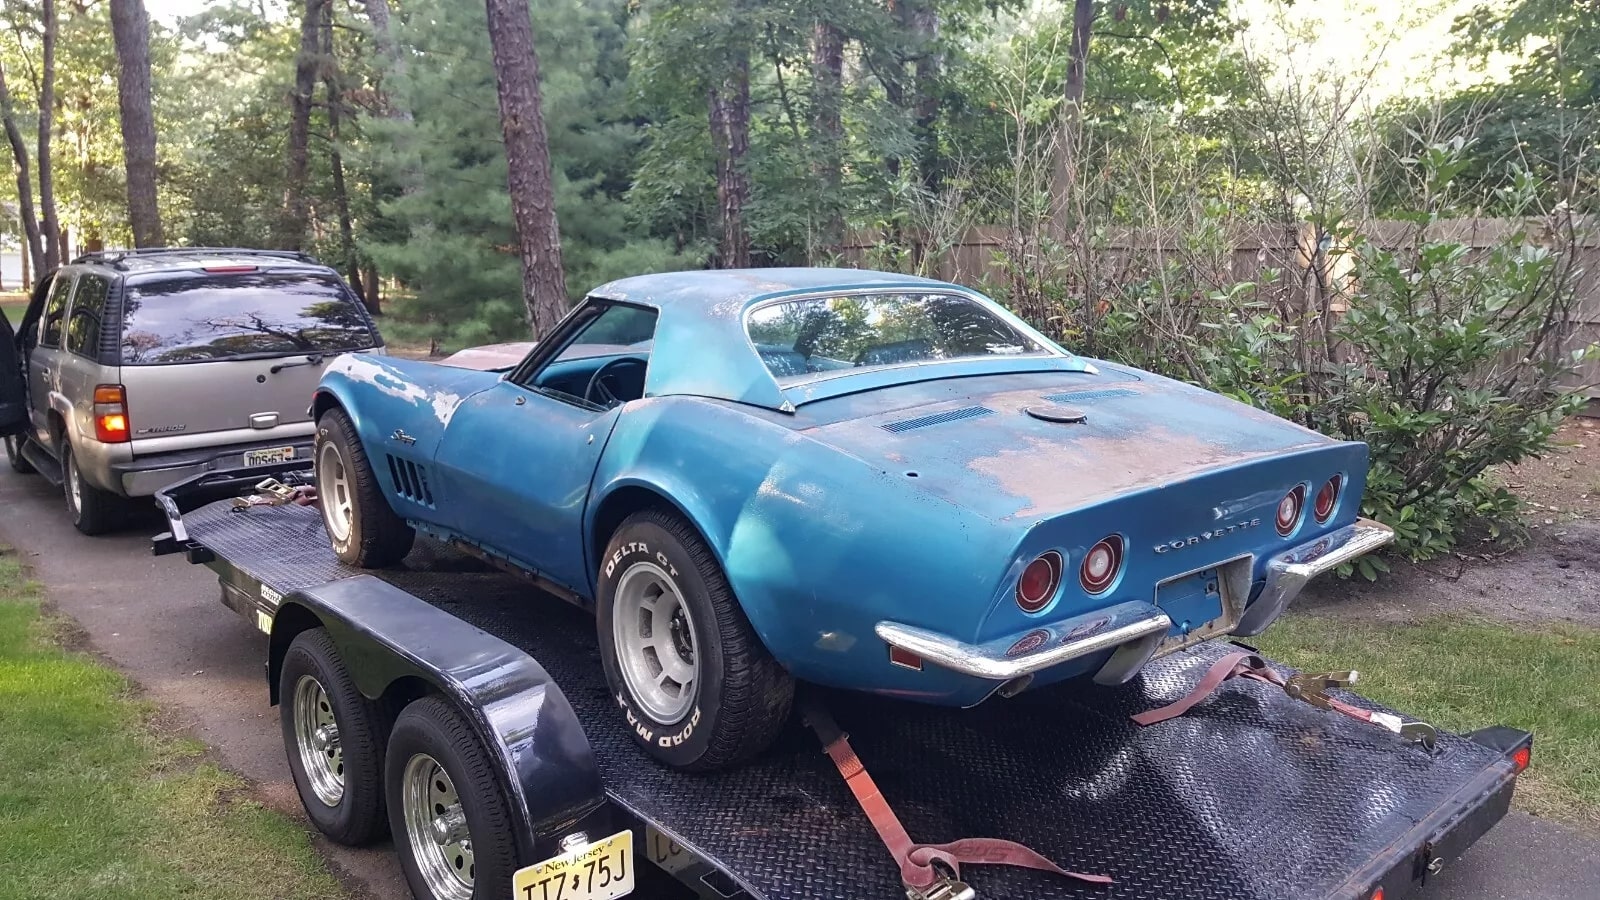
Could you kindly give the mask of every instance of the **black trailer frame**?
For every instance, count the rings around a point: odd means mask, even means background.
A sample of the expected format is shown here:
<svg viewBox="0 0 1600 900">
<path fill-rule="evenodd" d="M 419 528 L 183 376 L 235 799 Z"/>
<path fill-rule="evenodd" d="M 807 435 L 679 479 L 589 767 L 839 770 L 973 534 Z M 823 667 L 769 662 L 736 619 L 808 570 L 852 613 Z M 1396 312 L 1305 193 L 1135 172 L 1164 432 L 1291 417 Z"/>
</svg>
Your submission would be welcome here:
<svg viewBox="0 0 1600 900">
<path fill-rule="evenodd" d="M 1131 684 L 1113 688 L 1069 683 L 963 711 L 818 690 L 915 840 L 935 843 L 970 836 L 1021 840 L 1067 869 L 1109 875 L 1116 883 L 1099 887 L 1029 870 L 970 866 L 963 874 L 981 899 L 1141 898 L 1259 900 L 1366 900 L 1407 896 L 1460 855 L 1506 813 L 1531 734 L 1498 725 L 1463 736 L 1444 732 L 1431 752 L 1372 726 L 1296 701 L 1269 684 L 1235 679 L 1179 719 L 1140 729 L 1128 717 L 1181 697 L 1229 646 L 1203 645 L 1156 662 Z M 232 501 L 265 477 L 306 481 L 302 462 L 197 476 L 156 495 L 172 529 L 153 540 L 156 554 L 180 553 L 217 571 L 225 603 L 271 636 L 267 675 L 274 704 L 282 652 L 299 632 L 326 626 L 363 695 L 401 702 L 434 692 L 454 702 L 497 762 L 500 787 L 512 802 L 523 865 L 558 854 L 564 838 L 636 827 L 636 848 L 703 897 L 803 900 L 904 897 L 896 867 L 815 739 L 796 722 L 772 750 L 740 769 L 707 775 L 678 774 L 637 750 L 601 674 L 591 616 L 465 554 L 423 540 L 400 568 L 378 572 L 353 571 L 333 558 L 316 508 L 292 505 L 236 507 Z M 1384 708 L 1350 692 L 1337 697 L 1371 711 Z"/>
</svg>

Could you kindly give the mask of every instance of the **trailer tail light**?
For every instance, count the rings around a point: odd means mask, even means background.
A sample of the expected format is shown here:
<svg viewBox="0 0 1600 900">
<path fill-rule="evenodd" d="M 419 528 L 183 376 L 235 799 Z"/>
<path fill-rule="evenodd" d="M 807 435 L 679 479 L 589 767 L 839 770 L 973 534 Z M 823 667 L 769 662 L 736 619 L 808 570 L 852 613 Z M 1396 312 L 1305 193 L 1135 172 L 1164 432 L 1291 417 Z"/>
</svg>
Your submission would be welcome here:
<svg viewBox="0 0 1600 900">
<path fill-rule="evenodd" d="M 1287 536 L 1294 532 L 1300 520 L 1305 497 L 1306 490 L 1304 485 L 1297 485 L 1281 499 L 1276 509 L 1275 522 L 1276 529 L 1280 535 Z"/>
<path fill-rule="evenodd" d="M 1384 900 L 1385 896 L 1384 890 L 1382 887 L 1378 887 L 1372 894 L 1369 900 Z"/>
<path fill-rule="evenodd" d="M 1103 539 L 1092 546 L 1086 554 L 1080 566 L 1080 583 L 1084 590 L 1091 595 L 1101 594 L 1108 590 L 1115 581 L 1122 566 L 1124 555 L 1124 545 L 1121 536 L 1112 535 Z"/>
<path fill-rule="evenodd" d="M 1516 773 L 1520 774 L 1526 770 L 1531 763 L 1531 745 L 1525 745 L 1513 751 L 1510 757 L 1513 763 Z"/>
<path fill-rule="evenodd" d="M 130 431 L 124 386 L 118 385 L 98 385 L 94 390 L 94 402 L 93 409 L 96 439 L 104 443 L 122 443 L 130 440 Z"/>
<path fill-rule="evenodd" d="M 1018 582 L 1015 594 L 1018 606 L 1026 613 L 1036 613 L 1047 606 L 1059 587 L 1064 563 L 1061 554 L 1053 549 L 1039 555 L 1026 566 Z"/>
<path fill-rule="evenodd" d="M 1313 513 L 1318 524 L 1325 523 L 1332 515 L 1342 487 L 1342 477 L 1334 474 L 1319 490 L 1314 500 Z"/>
</svg>

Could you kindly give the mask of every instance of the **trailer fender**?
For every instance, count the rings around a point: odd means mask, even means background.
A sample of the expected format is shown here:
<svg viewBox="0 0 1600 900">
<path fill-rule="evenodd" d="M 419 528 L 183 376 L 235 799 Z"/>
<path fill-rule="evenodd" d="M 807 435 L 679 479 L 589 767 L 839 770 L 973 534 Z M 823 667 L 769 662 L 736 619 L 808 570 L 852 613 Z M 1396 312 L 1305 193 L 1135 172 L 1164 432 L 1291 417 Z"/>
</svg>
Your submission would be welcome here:
<svg viewBox="0 0 1600 900">
<path fill-rule="evenodd" d="M 284 597 L 272 620 L 269 675 L 276 704 L 276 683 L 282 655 L 296 634 L 310 627 L 326 627 L 359 691 L 376 700 L 397 684 L 422 682 L 455 704 L 488 750 L 513 811 L 522 859 L 531 862 L 553 854 L 559 838 L 577 829 L 598 833 L 608 825 L 604 789 L 586 734 L 570 703 L 548 672 L 531 655 L 371 575 L 358 575 L 300 590 Z"/>
</svg>

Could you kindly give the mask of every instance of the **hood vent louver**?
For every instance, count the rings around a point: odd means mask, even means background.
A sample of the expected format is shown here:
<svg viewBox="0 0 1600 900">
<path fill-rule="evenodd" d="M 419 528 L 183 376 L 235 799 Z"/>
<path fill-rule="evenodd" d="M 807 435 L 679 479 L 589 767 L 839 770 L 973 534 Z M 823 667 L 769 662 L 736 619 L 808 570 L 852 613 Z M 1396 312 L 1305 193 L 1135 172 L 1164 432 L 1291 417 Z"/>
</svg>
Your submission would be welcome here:
<svg viewBox="0 0 1600 900">
<path fill-rule="evenodd" d="M 959 420 L 988 416 L 994 414 L 993 410 L 980 406 L 972 406 L 916 418 L 892 422 L 881 425 L 884 430 L 897 434 L 912 430 Z"/>
<path fill-rule="evenodd" d="M 1072 403 L 1136 395 L 1138 391 L 1122 388 L 1113 388 L 1109 389 L 1089 390 L 1066 392 L 1043 396 L 1042 399 L 1058 403 Z"/>
</svg>

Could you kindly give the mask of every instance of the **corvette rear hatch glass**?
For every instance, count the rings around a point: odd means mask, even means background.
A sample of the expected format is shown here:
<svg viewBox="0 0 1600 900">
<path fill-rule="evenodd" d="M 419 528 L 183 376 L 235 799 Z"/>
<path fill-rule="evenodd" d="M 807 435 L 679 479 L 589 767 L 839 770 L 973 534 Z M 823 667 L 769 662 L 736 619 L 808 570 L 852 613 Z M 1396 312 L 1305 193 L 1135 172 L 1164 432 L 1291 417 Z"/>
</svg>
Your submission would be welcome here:
<svg viewBox="0 0 1600 900">
<path fill-rule="evenodd" d="M 928 362 L 993 357 L 1047 356 L 1053 353 L 1031 336 L 967 296 L 947 293 L 901 291 L 802 298 L 761 306 L 749 313 L 747 333 L 766 366 L 781 385 L 839 373 Z"/>
<path fill-rule="evenodd" d="M 275 273 L 265 272 L 166 278 L 129 284 L 123 307 L 122 365 L 154 365 L 317 353 L 329 354 L 373 348 L 378 338 L 344 286 L 333 277 L 312 273 Z"/>
</svg>

